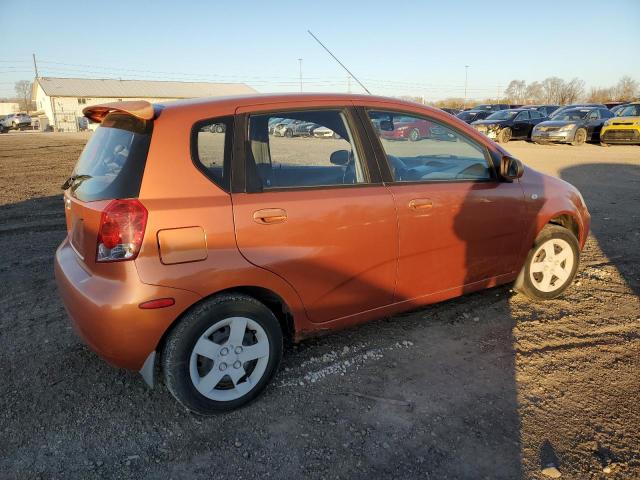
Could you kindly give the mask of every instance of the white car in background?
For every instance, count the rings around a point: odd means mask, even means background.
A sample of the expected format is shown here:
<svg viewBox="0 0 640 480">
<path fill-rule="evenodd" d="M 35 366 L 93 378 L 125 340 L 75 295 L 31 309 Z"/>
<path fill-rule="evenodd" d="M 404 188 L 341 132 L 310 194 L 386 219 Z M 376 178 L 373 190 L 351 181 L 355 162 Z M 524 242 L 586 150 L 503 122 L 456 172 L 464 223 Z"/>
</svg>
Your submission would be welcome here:
<svg viewBox="0 0 640 480">
<path fill-rule="evenodd" d="M 13 113 L 5 116 L 1 121 L 3 127 L 6 130 L 10 129 L 21 130 L 31 126 L 32 120 L 30 116 L 26 114 L 22 113 Z"/>
<path fill-rule="evenodd" d="M 313 136 L 317 138 L 340 138 L 338 134 L 337 134 L 332 130 L 326 127 L 322 126 L 321 127 L 315 128 L 313 131 Z"/>
</svg>

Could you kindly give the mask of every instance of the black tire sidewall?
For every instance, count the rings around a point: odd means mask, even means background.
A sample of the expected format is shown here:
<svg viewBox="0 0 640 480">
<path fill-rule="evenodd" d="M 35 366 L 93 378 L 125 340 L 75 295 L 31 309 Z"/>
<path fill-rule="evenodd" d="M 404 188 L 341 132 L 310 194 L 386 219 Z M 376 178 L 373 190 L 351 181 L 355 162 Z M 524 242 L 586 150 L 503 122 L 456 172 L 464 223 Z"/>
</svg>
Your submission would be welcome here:
<svg viewBox="0 0 640 480">
<path fill-rule="evenodd" d="M 242 295 L 225 295 L 205 302 L 186 314 L 170 334 L 162 353 L 162 366 L 166 385 L 174 397 L 187 409 L 202 415 L 210 415 L 239 408 L 249 403 L 261 394 L 277 370 L 282 357 L 283 337 L 279 322 L 273 314 L 265 305 L 250 297 Z M 252 319 L 263 328 L 268 338 L 270 355 L 264 374 L 255 387 L 245 395 L 237 399 L 228 401 L 217 401 L 209 399 L 198 392 L 191 379 L 189 369 L 191 353 L 196 342 L 206 330 L 220 320 L 235 316 L 242 316 Z"/>
<path fill-rule="evenodd" d="M 531 298 L 539 300 L 550 300 L 556 298 L 562 294 L 572 283 L 579 267 L 580 257 L 580 251 L 578 242 L 575 236 L 566 228 L 556 225 L 548 225 L 540 232 L 527 256 L 526 262 L 524 268 L 523 290 L 525 294 Z M 547 241 L 554 238 L 558 238 L 567 241 L 573 251 L 574 257 L 574 264 L 568 279 L 564 285 L 560 288 L 551 292 L 543 292 L 537 288 L 530 278 L 530 272 L 531 262 L 534 254 L 540 246 Z"/>
</svg>

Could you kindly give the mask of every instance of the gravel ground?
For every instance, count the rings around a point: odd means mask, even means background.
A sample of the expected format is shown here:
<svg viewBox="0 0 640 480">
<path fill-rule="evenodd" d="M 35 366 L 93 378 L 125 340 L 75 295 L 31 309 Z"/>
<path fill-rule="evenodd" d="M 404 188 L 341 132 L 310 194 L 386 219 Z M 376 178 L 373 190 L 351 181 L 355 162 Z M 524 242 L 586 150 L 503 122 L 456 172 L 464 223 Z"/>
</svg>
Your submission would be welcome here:
<svg viewBox="0 0 640 480">
<path fill-rule="evenodd" d="M 540 469 L 553 463 L 566 479 L 640 478 L 640 300 L 640 147 L 541 146 L 511 141 L 507 149 L 533 167 L 568 180 L 580 188 L 593 214 L 593 227 L 575 285 L 559 300 L 534 304 L 503 286 L 286 348 L 282 370 L 264 396 L 243 410 L 212 418 L 200 418 L 181 410 L 164 389 L 148 390 L 137 374 L 113 369 L 88 350 L 73 333 L 57 295 L 52 270 L 52 254 L 65 234 L 60 185 L 70 172 L 88 136 L 83 134 L 12 133 L 0 136 L 0 271 L 3 288 L 0 294 L 0 478 L 17 479 L 44 478 L 84 479 L 121 478 L 445 478 L 486 479 L 545 478 Z"/>
</svg>

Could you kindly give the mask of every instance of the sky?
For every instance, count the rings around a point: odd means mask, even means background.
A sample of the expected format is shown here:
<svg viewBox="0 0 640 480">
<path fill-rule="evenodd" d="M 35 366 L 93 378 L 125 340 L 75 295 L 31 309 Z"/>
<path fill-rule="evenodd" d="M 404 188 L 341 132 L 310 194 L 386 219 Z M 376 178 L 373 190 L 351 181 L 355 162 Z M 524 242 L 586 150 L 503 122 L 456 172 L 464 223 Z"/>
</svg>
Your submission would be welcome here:
<svg viewBox="0 0 640 480">
<path fill-rule="evenodd" d="M 588 87 L 609 87 L 625 74 L 640 81 L 640 0 L 442 1 L 274 1 L 121 1 L 0 1 L 0 96 L 13 96 L 15 81 L 34 78 L 32 54 L 36 55 L 40 76 L 235 82 L 245 82 L 261 92 L 299 91 L 300 57 L 304 91 L 363 91 L 306 31 L 315 33 L 372 93 L 391 96 L 412 95 L 432 100 L 463 96 L 467 71 L 467 97 L 478 99 L 500 95 L 513 78 L 532 82 L 551 76 L 583 79 Z"/>
</svg>

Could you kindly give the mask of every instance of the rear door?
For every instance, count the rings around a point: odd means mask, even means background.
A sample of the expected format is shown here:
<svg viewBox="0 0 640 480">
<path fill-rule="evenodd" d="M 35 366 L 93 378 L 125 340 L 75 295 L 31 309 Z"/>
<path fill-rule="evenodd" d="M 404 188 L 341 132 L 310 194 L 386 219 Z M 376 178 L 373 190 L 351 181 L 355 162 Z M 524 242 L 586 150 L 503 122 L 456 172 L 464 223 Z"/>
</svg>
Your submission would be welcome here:
<svg viewBox="0 0 640 480">
<path fill-rule="evenodd" d="M 370 146 L 361 142 L 349 109 L 338 107 L 287 109 L 275 105 L 258 113 L 251 113 L 251 108 L 239 111 L 237 118 L 239 135 L 246 135 L 244 153 L 234 156 L 233 211 L 238 247 L 247 260 L 280 276 L 292 285 L 301 297 L 311 321 L 318 323 L 352 315 L 390 304 L 394 295 L 397 254 L 397 223 L 393 198 L 381 181 L 377 164 L 371 160 Z M 334 138 L 277 137 L 268 133 L 268 123 L 273 117 L 311 122 L 335 131 Z M 237 183 L 241 169 L 244 182 Z"/>
<path fill-rule="evenodd" d="M 394 198 L 398 214 L 399 236 L 398 275 L 396 301 L 406 301 L 453 289 L 477 288 L 488 285 L 487 281 L 492 277 L 513 273 L 522 246 L 525 206 L 522 190 L 518 182 L 509 183 L 498 181 L 487 149 L 448 124 L 425 118 L 447 133 L 446 140 L 424 139 L 414 142 L 398 142 L 390 141 L 370 130 L 379 157 L 389 166 L 390 180 L 388 187 Z M 393 120 L 398 114 L 406 117 L 407 113 L 370 109 L 362 117 L 376 120 L 382 130 L 394 128 Z"/>
</svg>

